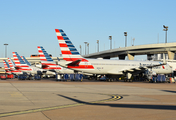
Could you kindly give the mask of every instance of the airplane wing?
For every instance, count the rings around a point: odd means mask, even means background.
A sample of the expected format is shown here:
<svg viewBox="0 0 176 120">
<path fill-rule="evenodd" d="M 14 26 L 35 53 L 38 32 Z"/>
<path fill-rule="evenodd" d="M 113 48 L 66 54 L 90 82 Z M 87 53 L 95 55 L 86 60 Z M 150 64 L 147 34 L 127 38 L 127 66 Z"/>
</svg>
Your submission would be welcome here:
<svg viewBox="0 0 176 120">
<path fill-rule="evenodd" d="M 128 69 L 124 70 L 126 69 L 122 70 L 122 72 L 134 72 L 144 70 L 148 68 L 153 68 L 154 67 L 166 65 L 166 63 L 159 63 L 161 64 L 157 64 L 151 65 L 153 64 L 146 66 L 141 66 Z"/>
<path fill-rule="evenodd" d="M 153 67 L 166 65 L 166 63 L 159 63 L 161 64 L 151 65 L 153 64 L 146 66 L 137 66 L 126 68 L 119 70 L 119 68 L 118 68 L 113 69 L 107 72 L 110 74 L 116 74 L 127 73 L 131 73 L 138 72 L 144 70 L 148 68 L 153 68 Z"/>
</svg>

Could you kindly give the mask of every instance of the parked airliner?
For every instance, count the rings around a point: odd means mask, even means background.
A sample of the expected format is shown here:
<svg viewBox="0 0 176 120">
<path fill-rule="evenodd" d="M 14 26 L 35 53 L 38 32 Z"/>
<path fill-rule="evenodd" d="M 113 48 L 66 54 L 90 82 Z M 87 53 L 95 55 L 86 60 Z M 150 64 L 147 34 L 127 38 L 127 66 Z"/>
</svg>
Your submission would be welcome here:
<svg viewBox="0 0 176 120">
<path fill-rule="evenodd" d="M 124 75 L 127 76 L 127 79 L 130 79 L 133 73 L 134 75 L 142 70 L 145 70 L 146 68 L 150 68 L 163 65 L 166 63 L 155 62 L 153 61 L 139 61 L 121 60 L 102 59 L 87 59 L 82 57 L 77 50 L 70 40 L 67 36 L 62 29 L 55 29 L 55 30 L 61 51 L 63 58 L 63 59 L 67 61 L 65 64 L 61 64 L 60 62 L 60 65 L 66 67 L 70 69 L 87 73 L 102 75 L 106 75 L 110 78 L 112 78 L 114 76 L 120 76 Z"/>
<path fill-rule="evenodd" d="M 17 52 L 13 52 L 14 61 L 15 65 L 15 68 L 20 71 L 25 72 L 32 75 L 38 74 L 41 75 L 45 74 L 50 75 L 55 75 L 55 72 L 47 71 L 43 69 L 38 68 L 33 66 L 27 65 L 27 62 L 26 64 L 18 54 Z"/>
</svg>

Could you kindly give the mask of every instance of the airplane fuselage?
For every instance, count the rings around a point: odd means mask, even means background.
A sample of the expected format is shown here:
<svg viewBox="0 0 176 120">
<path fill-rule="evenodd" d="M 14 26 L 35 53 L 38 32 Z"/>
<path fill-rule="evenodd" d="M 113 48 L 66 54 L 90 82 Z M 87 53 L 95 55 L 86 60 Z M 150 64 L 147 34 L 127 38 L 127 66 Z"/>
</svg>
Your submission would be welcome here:
<svg viewBox="0 0 176 120">
<path fill-rule="evenodd" d="M 122 75 L 124 71 L 129 72 L 134 72 L 140 70 L 140 67 L 144 67 L 152 65 L 156 65 L 160 64 L 159 62 L 149 61 L 138 61 L 122 60 L 111 60 L 101 59 L 103 60 L 99 59 L 88 59 L 87 58 L 88 62 L 82 62 L 78 65 L 80 66 L 68 66 L 68 68 L 79 71 L 88 73 L 97 74 L 107 74 Z"/>
</svg>

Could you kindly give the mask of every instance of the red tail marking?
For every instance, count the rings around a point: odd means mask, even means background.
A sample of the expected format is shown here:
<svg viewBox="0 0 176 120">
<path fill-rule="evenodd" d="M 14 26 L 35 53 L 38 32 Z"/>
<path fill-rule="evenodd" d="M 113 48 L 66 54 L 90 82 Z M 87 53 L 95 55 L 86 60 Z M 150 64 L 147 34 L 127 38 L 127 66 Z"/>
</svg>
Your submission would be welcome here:
<svg viewBox="0 0 176 120">
<path fill-rule="evenodd" d="M 71 55 L 72 53 L 69 51 L 62 51 L 61 50 L 62 54 L 67 54 Z"/>
<path fill-rule="evenodd" d="M 55 32 L 61 32 L 57 29 L 55 29 Z"/>
<path fill-rule="evenodd" d="M 59 43 L 60 47 L 68 47 L 66 43 Z"/>
<path fill-rule="evenodd" d="M 57 39 L 59 40 L 63 40 L 65 39 L 61 36 L 57 36 Z"/>
</svg>

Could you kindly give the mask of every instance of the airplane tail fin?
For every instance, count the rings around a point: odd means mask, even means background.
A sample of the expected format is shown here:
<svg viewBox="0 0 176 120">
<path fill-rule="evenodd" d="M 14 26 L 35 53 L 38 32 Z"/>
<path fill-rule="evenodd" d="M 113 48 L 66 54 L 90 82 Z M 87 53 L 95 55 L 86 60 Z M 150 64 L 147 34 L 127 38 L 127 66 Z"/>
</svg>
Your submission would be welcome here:
<svg viewBox="0 0 176 120">
<path fill-rule="evenodd" d="M 67 36 L 62 29 L 55 29 L 55 30 L 59 44 L 63 58 L 64 60 L 69 61 L 75 61 L 79 59 L 83 60 L 81 61 L 86 61 L 86 59 L 85 59 L 80 55 L 78 51 Z"/>
<path fill-rule="evenodd" d="M 15 67 L 17 70 L 29 72 L 30 71 L 31 71 L 33 70 L 29 67 L 30 66 L 25 63 L 17 52 L 13 52 L 14 61 L 15 63 Z"/>
<path fill-rule="evenodd" d="M 7 61 L 5 60 L 3 60 L 5 70 L 7 74 L 11 74 L 10 67 Z"/>
<path fill-rule="evenodd" d="M 8 60 L 10 68 L 13 68 L 14 70 L 15 64 L 9 57 Z"/>
<path fill-rule="evenodd" d="M 42 46 L 38 46 L 38 50 L 41 62 L 42 61 L 55 62 L 53 60 L 45 50 Z"/>
<path fill-rule="evenodd" d="M 7 61 L 5 60 L 3 60 L 3 62 L 5 70 L 9 70 L 10 68 L 10 67 Z"/>
<path fill-rule="evenodd" d="M 23 65 L 27 65 L 22 59 L 18 53 L 17 52 L 13 52 L 14 62 L 16 65 L 17 66 L 23 64 Z"/>
<path fill-rule="evenodd" d="M 23 56 L 21 56 L 21 57 L 26 64 L 30 66 L 32 65 L 28 62 L 28 60 Z"/>
<path fill-rule="evenodd" d="M 24 73 L 20 71 L 15 69 L 15 63 L 9 58 L 8 57 L 8 61 L 10 68 L 11 72 L 15 74 L 22 74 Z"/>
<path fill-rule="evenodd" d="M 55 30 L 59 44 L 61 51 L 63 59 L 70 62 L 71 63 L 67 64 L 68 69 L 69 68 L 80 69 L 94 69 L 93 65 L 91 65 L 91 63 L 86 59 L 81 56 L 78 51 L 67 36 L 62 29 L 55 29 Z M 85 64 L 86 62 L 86 66 Z"/>
<path fill-rule="evenodd" d="M 38 50 L 41 62 L 43 70 L 44 69 L 60 69 L 58 70 L 63 69 L 61 67 L 57 65 L 45 50 L 42 46 L 38 46 L 38 48 L 37 46 Z"/>
</svg>

